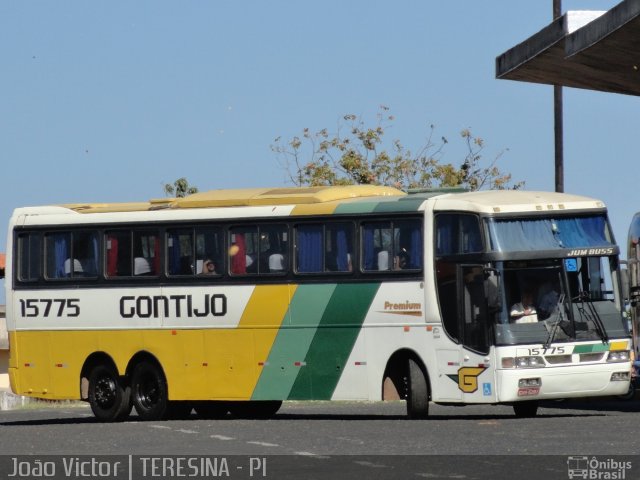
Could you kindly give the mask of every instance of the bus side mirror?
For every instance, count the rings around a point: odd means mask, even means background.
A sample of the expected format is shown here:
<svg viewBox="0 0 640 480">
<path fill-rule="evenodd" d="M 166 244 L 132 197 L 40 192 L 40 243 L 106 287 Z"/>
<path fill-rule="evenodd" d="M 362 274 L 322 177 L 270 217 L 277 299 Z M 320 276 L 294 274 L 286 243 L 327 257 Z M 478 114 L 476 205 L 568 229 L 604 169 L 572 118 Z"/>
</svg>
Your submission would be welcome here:
<svg viewBox="0 0 640 480">
<path fill-rule="evenodd" d="M 621 275 L 621 287 L 623 299 L 626 301 L 630 301 L 630 292 L 629 287 L 630 289 L 629 278 L 629 273 L 627 269 L 621 269 L 620 273 Z"/>
<path fill-rule="evenodd" d="M 486 297 L 489 310 L 496 312 L 502 310 L 502 298 L 499 272 L 495 269 L 491 268 L 484 268 L 485 284 L 485 297 Z"/>
</svg>

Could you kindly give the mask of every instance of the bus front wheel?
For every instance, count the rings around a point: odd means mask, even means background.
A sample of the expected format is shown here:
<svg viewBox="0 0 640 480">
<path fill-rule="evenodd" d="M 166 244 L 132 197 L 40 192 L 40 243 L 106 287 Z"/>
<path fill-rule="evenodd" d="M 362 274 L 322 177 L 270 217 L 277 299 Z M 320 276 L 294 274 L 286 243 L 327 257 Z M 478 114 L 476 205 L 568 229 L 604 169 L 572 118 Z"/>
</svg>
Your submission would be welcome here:
<svg viewBox="0 0 640 480">
<path fill-rule="evenodd" d="M 168 395 L 167 384 L 163 373 L 159 367 L 154 363 L 147 361 L 143 361 L 136 365 L 133 371 L 131 384 L 133 404 L 139 417 L 143 420 L 156 420 L 164 418 L 168 407 Z"/>
<path fill-rule="evenodd" d="M 410 419 L 424 419 L 428 417 L 429 399 L 429 389 L 426 377 L 422 369 L 414 359 L 408 359 L 408 372 L 406 397 L 407 413 Z"/>
<path fill-rule="evenodd" d="M 115 421 L 122 421 L 128 416 L 132 408 L 131 399 L 131 388 L 123 383 L 114 368 L 106 365 L 101 364 L 94 367 L 89 374 L 89 382 L 88 399 L 93 413 L 99 420 L 108 422 Z"/>
</svg>

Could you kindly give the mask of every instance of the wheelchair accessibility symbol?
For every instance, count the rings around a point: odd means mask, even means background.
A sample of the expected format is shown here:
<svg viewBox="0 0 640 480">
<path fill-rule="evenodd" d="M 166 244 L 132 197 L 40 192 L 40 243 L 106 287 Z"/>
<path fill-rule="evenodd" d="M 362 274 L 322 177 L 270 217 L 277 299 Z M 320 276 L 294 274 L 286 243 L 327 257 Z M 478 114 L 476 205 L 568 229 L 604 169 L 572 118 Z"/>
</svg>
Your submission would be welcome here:
<svg viewBox="0 0 640 480">
<path fill-rule="evenodd" d="M 483 383 L 483 395 L 486 396 L 491 396 L 492 392 L 492 388 L 490 383 Z"/>
</svg>

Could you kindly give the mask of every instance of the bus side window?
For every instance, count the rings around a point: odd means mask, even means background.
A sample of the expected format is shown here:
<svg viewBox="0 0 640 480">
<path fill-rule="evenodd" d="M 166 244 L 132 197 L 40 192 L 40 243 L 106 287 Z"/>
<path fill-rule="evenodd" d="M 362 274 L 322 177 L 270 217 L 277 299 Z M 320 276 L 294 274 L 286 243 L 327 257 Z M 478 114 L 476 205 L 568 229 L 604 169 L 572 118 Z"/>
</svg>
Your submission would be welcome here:
<svg viewBox="0 0 640 480">
<path fill-rule="evenodd" d="M 224 270 L 223 263 L 223 235 L 218 227 L 197 227 L 195 230 L 195 253 L 196 257 L 195 268 L 196 275 L 220 275 Z M 214 267 L 212 272 L 206 265 L 207 262 L 212 262 Z"/>
<path fill-rule="evenodd" d="M 441 256 L 454 255 L 468 253 L 474 253 L 482 251 L 483 247 L 478 218 L 474 215 L 464 214 L 439 214 L 436 216 L 435 247 L 436 256 Z"/>
<path fill-rule="evenodd" d="M 154 231 L 133 231 L 133 254 L 136 259 L 141 258 L 145 261 L 139 261 L 137 265 L 134 262 L 134 275 L 146 275 L 155 276 L 159 274 L 160 270 L 160 238 L 158 232 Z M 136 266 L 139 266 L 139 271 L 135 271 Z"/>
<path fill-rule="evenodd" d="M 418 219 L 404 219 L 391 222 L 370 222 L 362 225 L 362 267 L 364 271 L 384 271 L 419 270 L 423 269 L 423 247 L 422 222 Z"/>
<path fill-rule="evenodd" d="M 391 269 L 393 265 L 393 233 L 390 222 L 373 222 L 362 225 L 362 268 L 366 271 L 386 271 Z"/>
<path fill-rule="evenodd" d="M 65 268 L 65 262 L 69 261 L 71 254 L 71 233 L 54 233 L 45 235 L 45 274 L 47 279 L 62 279 L 68 277 L 70 270 Z"/>
<path fill-rule="evenodd" d="M 172 276 L 175 275 L 192 275 L 195 273 L 193 241 L 193 229 L 182 229 L 180 230 L 169 230 L 167 233 L 167 273 Z"/>
<path fill-rule="evenodd" d="M 296 260 L 297 272 L 302 273 L 317 273 L 323 271 L 324 256 L 323 253 L 323 229 L 322 225 L 317 225 L 298 225 L 296 231 Z"/>
<path fill-rule="evenodd" d="M 280 274 L 285 273 L 288 269 L 288 258 L 287 254 L 288 250 L 288 228 L 286 225 L 279 224 L 275 225 L 268 225 L 260 226 L 259 230 L 258 267 L 258 273 L 263 274 L 269 273 Z"/>
<path fill-rule="evenodd" d="M 423 268 L 423 245 L 422 222 L 416 219 L 414 220 L 403 220 L 394 222 L 394 264 L 393 268 L 397 270 L 418 270 Z"/>
<path fill-rule="evenodd" d="M 18 235 L 18 257 L 19 259 L 17 277 L 20 281 L 34 281 L 40 279 L 41 249 L 41 238 L 39 233 L 26 233 Z"/>
<path fill-rule="evenodd" d="M 332 222 L 324 225 L 318 224 L 296 225 L 296 242 L 295 246 L 296 256 L 296 268 L 298 273 L 352 272 L 353 245 L 354 231 L 354 224 L 349 222 Z"/>
<path fill-rule="evenodd" d="M 229 230 L 229 241 L 230 245 L 229 252 L 229 272 L 233 275 L 244 275 L 257 273 L 258 269 L 258 251 L 259 247 L 257 227 L 237 227 Z"/>
<path fill-rule="evenodd" d="M 106 264 L 106 275 L 111 278 L 116 277 L 124 277 L 131 276 L 132 272 L 131 243 L 131 231 L 118 231 L 116 232 L 107 232 L 105 236 Z"/>
<path fill-rule="evenodd" d="M 97 232 L 92 231 L 78 231 L 74 232 L 45 234 L 45 275 L 47 279 L 59 279 L 75 277 L 96 277 L 98 272 L 98 261 L 99 253 Z"/>
<path fill-rule="evenodd" d="M 351 223 L 343 223 L 327 224 L 325 231 L 325 271 L 352 272 L 352 267 L 353 235 L 354 225 Z"/>
<path fill-rule="evenodd" d="M 72 236 L 73 242 L 73 276 L 97 277 L 99 269 L 99 257 L 98 236 L 96 232 L 91 231 L 89 232 L 73 232 Z"/>
</svg>

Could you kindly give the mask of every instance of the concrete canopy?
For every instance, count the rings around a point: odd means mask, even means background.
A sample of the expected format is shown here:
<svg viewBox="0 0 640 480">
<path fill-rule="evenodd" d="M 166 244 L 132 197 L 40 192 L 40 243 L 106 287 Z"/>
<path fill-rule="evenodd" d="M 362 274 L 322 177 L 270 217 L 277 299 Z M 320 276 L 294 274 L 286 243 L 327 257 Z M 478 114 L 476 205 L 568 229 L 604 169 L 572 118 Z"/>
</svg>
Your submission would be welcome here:
<svg viewBox="0 0 640 480">
<path fill-rule="evenodd" d="M 605 12 L 569 11 L 529 38 L 496 58 L 496 77 L 498 78 L 579 88 L 632 95 L 640 95 L 640 0 L 626 0 Z"/>
</svg>

